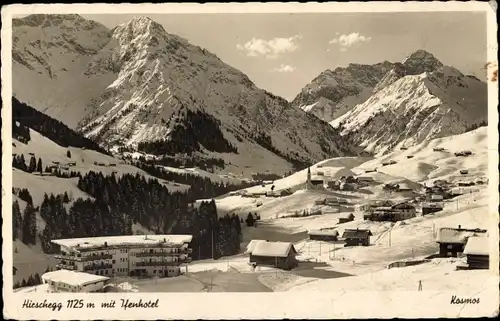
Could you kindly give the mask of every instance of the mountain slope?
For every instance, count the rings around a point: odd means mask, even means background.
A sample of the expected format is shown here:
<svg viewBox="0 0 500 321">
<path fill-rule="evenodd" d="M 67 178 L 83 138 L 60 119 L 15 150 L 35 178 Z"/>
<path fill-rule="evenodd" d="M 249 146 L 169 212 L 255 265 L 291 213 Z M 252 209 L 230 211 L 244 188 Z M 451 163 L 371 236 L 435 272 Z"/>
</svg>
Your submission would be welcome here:
<svg viewBox="0 0 500 321">
<path fill-rule="evenodd" d="M 104 26 L 94 21 L 87 20 L 78 15 L 52 15 L 35 14 L 19 19 L 13 19 L 12 35 L 13 43 L 12 53 L 13 57 L 12 76 L 14 96 L 24 102 L 37 107 L 41 111 L 63 122 L 70 127 L 74 128 L 85 112 L 85 106 L 91 97 L 102 91 L 111 80 L 105 77 L 99 78 L 89 78 L 82 72 L 93 55 L 103 48 L 110 38 L 109 30 Z"/>
<path fill-rule="evenodd" d="M 350 64 L 345 68 L 337 68 L 334 70 L 327 70 L 311 81 L 311 83 L 305 86 L 292 102 L 292 105 L 300 108 L 307 112 L 311 113 L 319 118 L 329 122 L 343 115 L 356 105 L 363 102 L 370 97 L 374 88 L 384 76 L 395 65 L 386 61 L 373 65 Z"/>
<path fill-rule="evenodd" d="M 99 38 L 96 51 L 78 53 L 80 64 L 72 66 L 75 76 L 70 85 L 58 82 L 59 90 L 51 93 L 49 103 L 45 102 L 44 106 L 57 105 L 46 112 L 73 124 L 78 123 L 79 130 L 105 147 L 117 151 L 124 147 L 134 150 L 138 149 L 152 154 L 167 155 L 184 154 L 227 159 L 238 168 L 266 162 L 261 169 L 288 170 L 293 165 L 300 166 L 328 157 L 356 154 L 356 150 L 348 143 L 341 139 L 337 131 L 327 124 L 290 105 L 287 101 L 256 87 L 246 75 L 222 62 L 218 57 L 202 48 L 190 44 L 184 39 L 167 33 L 161 25 L 145 17 L 138 17 L 107 32 L 89 31 L 91 36 Z M 35 73 L 24 65 L 18 64 L 16 68 L 20 70 L 14 93 L 21 100 L 39 96 L 37 94 L 26 94 L 21 82 Z M 44 83 L 51 76 L 43 72 L 35 81 L 42 90 L 50 90 L 56 81 Z M 85 92 L 70 98 L 72 91 L 64 88 L 75 87 L 86 88 Z M 21 39 L 27 23 L 21 18 L 20 28 L 14 32 Z M 67 61 L 75 53 L 66 51 L 63 55 Z M 64 110 L 71 110 L 71 116 L 59 114 Z M 17 51 L 26 50 L 26 46 L 17 46 Z M 42 51 L 38 56 L 46 55 Z M 43 23 L 41 29 L 46 30 Z"/>
<path fill-rule="evenodd" d="M 344 137 L 360 145 L 368 151 L 378 153 L 384 153 L 396 147 L 411 146 L 431 139 L 465 133 L 470 127 L 487 121 L 487 85 L 473 76 L 466 76 L 453 67 L 445 66 L 429 53 L 420 50 L 409 56 L 402 64 L 396 64 L 394 68 L 386 74 L 374 90 L 374 94 L 367 100 L 339 118 L 330 123 L 334 126 L 340 126 Z"/>
</svg>

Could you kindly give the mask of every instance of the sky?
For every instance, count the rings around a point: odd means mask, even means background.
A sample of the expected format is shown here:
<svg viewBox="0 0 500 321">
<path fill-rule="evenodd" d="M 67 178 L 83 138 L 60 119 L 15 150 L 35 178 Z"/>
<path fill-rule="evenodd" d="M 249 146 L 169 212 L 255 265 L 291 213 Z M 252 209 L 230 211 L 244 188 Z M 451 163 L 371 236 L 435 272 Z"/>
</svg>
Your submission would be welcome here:
<svg viewBox="0 0 500 321">
<path fill-rule="evenodd" d="M 247 74 L 257 86 L 289 100 L 293 99 L 305 85 L 325 70 L 346 66 L 350 63 L 373 64 L 387 60 L 392 62 L 401 61 L 407 56 L 418 49 L 424 49 L 435 55 L 442 63 L 456 67 L 464 73 L 476 75 L 479 79 L 485 79 L 486 47 L 486 16 L 484 12 L 394 12 L 390 13 L 323 13 L 267 14 L 258 13 L 240 14 L 143 14 L 161 24 L 167 32 L 183 37 L 193 44 L 204 48 L 214 53 L 225 62 Z M 134 15 L 117 14 L 83 15 L 81 16 L 99 22 L 110 28 L 129 21 Z"/>
</svg>

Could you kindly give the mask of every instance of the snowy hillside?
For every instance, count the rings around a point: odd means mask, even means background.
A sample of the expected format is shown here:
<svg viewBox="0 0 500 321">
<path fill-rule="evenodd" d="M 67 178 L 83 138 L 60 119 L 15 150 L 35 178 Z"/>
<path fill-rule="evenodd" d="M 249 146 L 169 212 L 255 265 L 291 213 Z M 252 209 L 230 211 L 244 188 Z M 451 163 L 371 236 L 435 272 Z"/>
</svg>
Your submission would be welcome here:
<svg viewBox="0 0 500 321">
<path fill-rule="evenodd" d="M 47 61 L 47 65 L 60 70 L 67 69 L 72 80 L 59 76 L 58 80 L 53 80 L 48 73 L 39 73 L 25 64 L 15 63 L 14 94 L 22 100 L 32 101 L 38 96 L 39 106 L 58 106 L 46 112 L 72 125 L 79 123 L 80 130 L 88 137 L 96 140 L 107 148 L 116 149 L 123 146 L 152 154 L 194 153 L 210 158 L 223 158 L 238 168 L 262 162 L 282 171 L 289 170 L 292 165 L 314 162 L 330 157 L 356 154 L 355 148 L 340 138 L 338 132 L 326 123 L 292 106 L 285 100 L 256 87 L 245 74 L 227 65 L 213 54 L 165 31 L 161 25 L 145 17 L 138 17 L 109 31 L 97 24 L 81 22 L 82 17 L 74 16 L 29 16 L 14 23 L 14 32 L 18 40 L 14 50 L 22 53 L 28 51 L 36 58 L 57 55 L 56 62 Z M 92 42 L 96 48 L 76 52 L 58 38 L 67 39 L 69 33 L 74 41 Z M 43 38 L 50 50 L 41 49 L 34 50 L 31 42 L 38 38 L 34 30 L 45 33 Z M 56 32 L 52 26 L 58 24 L 74 26 Z M 50 97 L 38 93 L 32 94 L 32 86 L 49 93 Z M 71 110 L 72 120 L 61 114 L 61 110 Z M 66 48 L 55 53 L 50 51 L 58 46 Z M 74 93 L 75 88 L 86 88 L 78 93 Z"/>
<path fill-rule="evenodd" d="M 356 105 L 362 103 L 371 96 L 374 88 L 386 73 L 393 67 L 392 63 L 386 61 L 381 63 L 373 65 L 350 64 L 345 68 L 340 67 L 333 70 L 326 70 L 308 84 L 302 90 L 293 100 L 292 105 L 300 108 L 328 122 L 334 120 L 349 111 Z"/>
<path fill-rule="evenodd" d="M 466 76 L 456 69 L 452 67 L 445 66 L 429 53 L 420 50 L 410 56 L 401 64 L 397 64 L 394 69 L 388 72 L 375 89 L 373 95 L 363 103 L 356 106 L 348 112 L 331 122 L 332 126 L 340 127 L 343 136 L 361 146 L 367 151 L 378 153 L 386 153 L 394 148 L 409 147 L 434 138 L 443 137 L 464 133 L 471 127 L 487 121 L 487 88 L 486 84 L 471 76 Z"/>
<path fill-rule="evenodd" d="M 382 185 L 389 183 L 404 183 L 421 195 L 424 185 L 431 186 L 436 179 L 446 180 L 455 186 L 464 181 L 487 181 L 488 169 L 488 149 L 487 126 L 466 133 L 424 142 L 406 150 L 399 150 L 377 158 L 335 158 L 318 163 L 310 168 L 313 175 L 319 171 L 323 172 L 325 180 L 338 179 L 340 175 L 370 176 L 375 180 L 367 186 L 350 192 L 326 190 L 303 190 L 306 174 L 305 170 L 274 182 L 275 190 L 289 188 L 294 190 L 294 194 L 277 198 L 262 196 L 258 198 L 250 198 L 234 195 L 216 200 L 221 213 L 236 213 L 245 219 L 249 212 L 257 213 L 261 218 L 257 227 L 249 227 L 245 232 L 249 239 L 268 239 L 294 242 L 301 261 L 326 263 L 326 267 L 320 269 L 357 275 L 352 277 L 328 279 L 304 277 L 274 276 L 262 276 L 264 284 L 268 284 L 276 291 L 329 291 L 333 288 L 347 290 L 390 290 L 396 288 L 402 290 L 415 290 L 421 279 L 425 288 L 436 290 L 479 288 L 475 282 L 483 283 L 492 278 L 488 271 L 454 272 L 456 265 L 460 263 L 461 259 L 438 259 L 413 267 L 396 268 L 387 270 L 387 265 L 394 262 L 411 259 L 423 259 L 437 253 L 436 232 L 441 227 L 487 228 L 491 226 L 488 211 L 488 185 L 477 185 L 470 188 L 457 188 L 464 194 L 443 202 L 443 210 L 432 215 L 421 216 L 418 204 L 416 217 L 398 223 L 366 221 L 357 206 L 370 201 L 388 199 L 395 201 L 407 199 L 405 195 L 383 192 Z M 369 229 L 373 234 L 367 247 L 343 247 L 342 242 L 333 243 L 308 240 L 307 231 L 326 228 L 336 229 L 341 235 L 345 229 Z M 337 207 L 316 205 L 315 201 L 326 198 L 344 199 L 345 204 Z M 456 284 L 447 276 L 452 273 L 466 273 L 474 281 Z M 322 215 L 291 217 L 292 213 L 310 209 L 323 211 Z M 354 221 L 338 224 L 339 215 L 353 212 Z M 269 191 L 271 186 L 247 188 L 247 193 Z M 458 147 L 468 150 L 473 154 L 466 157 L 456 157 L 453 152 L 462 151 Z M 387 160 L 396 160 L 395 164 L 382 166 Z M 230 264 L 237 265 L 239 260 L 228 258 Z M 460 174 L 461 169 L 470 170 L 466 175 Z"/>
</svg>

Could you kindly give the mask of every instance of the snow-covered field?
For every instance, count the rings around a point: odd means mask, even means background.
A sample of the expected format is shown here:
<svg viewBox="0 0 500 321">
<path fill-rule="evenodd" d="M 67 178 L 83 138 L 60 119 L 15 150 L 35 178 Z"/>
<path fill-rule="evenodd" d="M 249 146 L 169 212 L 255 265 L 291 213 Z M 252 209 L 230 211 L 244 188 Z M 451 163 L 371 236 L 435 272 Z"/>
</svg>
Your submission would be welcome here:
<svg viewBox="0 0 500 321">
<path fill-rule="evenodd" d="M 328 281 L 322 280 L 313 281 L 299 277 L 272 278 L 268 276 L 261 278 L 263 282 L 271 283 L 271 288 L 281 291 L 294 288 L 296 284 L 306 283 L 302 288 L 324 288 L 335 287 L 334 282 L 349 284 L 353 279 L 352 289 L 362 288 L 365 279 L 369 277 L 378 280 L 374 283 L 368 283 L 376 289 L 389 288 L 401 277 L 407 280 L 394 286 L 399 290 L 411 290 L 418 278 L 424 280 L 441 279 L 431 289 L 441 289 L 467 288 L 473 285 L 479 287 L 492 277 L 487 271 L 471 271 L 471 282 L 452 282 L 454 273 L 468 275 L 469 271 L 454 272 L 454 261 L 436 260 L 418 266 L 386 270 L 390 263 L 407 259 L 422 259 L 438 252 L 438 246 L 435 240 L 437 230 L 441 227 L 487 228 L 492 225 L 488 213 L 488 185 L 477 185 L 464 194 L 444 203 L 443 211 L 422 217 L 419 213 L 415 218 L 396 223 L 363 221 L 362 213 L 347 205 L 318 216 L 279 218 L 284 214 L 315 208 L 325 210 L 327 206 L 315 206 L 314 201 L 321 198 L 332 197 L 343 199 L 352 204 L 356 204 L 375 199 L 398 198 L 393 194 L 386 194 L 381 187 L 387 183 L 403 182 L 420 192 L 425 184 L 429 184 L 436 179 L 445 179 L 455 184 L 462 180 L 473 181 L 488 177 L 487 154 L 487 127 L 482 127 L 464 134 L 432 140 L 405 150 L 398 150 L 382 157 L 373 159 L 343 158 L 323 161 L 311 167 L 311 173 L 321 171 L 330 179 L 337 179 L 342 175 L 351 173 L 373 177 L 376 183 L 354 192 L 332 191 L 323 190 L 307 191 L 302 189 L 306 180 L 307 169 L 274 182 L 275 190 L 290 188 L 295 191 L 293 195 L 277 198 L 266 197 L 246 198 L 239 196 L 230 196 L 216 200 L 219 208 L 224 212 L 233 212 L 245 218 L 248 212 L 257 212 L 262 219 L 251 234 L 258 235 L 257 231 L 262 228 L 274 240 L 273 230 L 302 236 L 302 240 L 294 241 L 300 260 L 325 263 L 336 271 L 358 275 L 354 277 L 340 278 Z M 342 243 L 336 244 L 307 240 L 307 230 L 336 227 L 341 236 L 345 228 L 369 228 L 373 234 L 368 247 L 343 247 Z M 352 212 L 355 217 L 354 221 L 337 225 L 339 215 L 344 212 Z M 270 191 L 271 184 L 265 187 L 258 186 L 247 189 L 248 193 Z M 463 149 L 471 150 L 472 155 L 467 157 L 457 157 L 453 154 Z M 387 160 L 396 160 L 397 164 L 382 166 Z M 469 169 L 469 175 L 460 175 L 460 169 Z M 432 151 L 436 146 L 445 148 L 444 152 Z M 377 172 L 363 173 L 368 169 L 376 168 Z M 226 264 L 236 264 L 228 258 Z M 414 156 L 408 160 L 407 155 Z"/>
</svg>

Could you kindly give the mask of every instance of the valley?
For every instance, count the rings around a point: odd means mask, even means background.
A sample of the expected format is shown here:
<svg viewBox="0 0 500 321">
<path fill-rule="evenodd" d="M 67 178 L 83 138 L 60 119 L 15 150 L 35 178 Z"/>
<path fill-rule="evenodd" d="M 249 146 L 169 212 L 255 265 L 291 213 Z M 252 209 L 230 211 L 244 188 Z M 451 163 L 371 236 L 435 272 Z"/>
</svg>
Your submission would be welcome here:
<svg viewBox="0 0 500 321">
<path fill-rule="evenodd" d="M 431 291 L 453 290 L 474 293 L 497 280 L 486 268 L 465 268 L 469 261 L 464 250 L 468 237 L 492 237 L 491 223 L 499 213 L 491 211 L 488 187 L 495 183 L 489 167 L 487 84 L 444 63 L 427 51 L 417 50 L 400 62 L 385 61 L 371 65 L 354 63 L 322 72 L 290 102 L 256 86 L 244 73 L 222 61 L 217 55 L 165 30 L 162 25 L 146 17 L 136 17 L 111 29 L 77 15 L 31 15 L 14 20 L 13 29 L 12 166 L 12 208 L 14 288 L 20 292 L 48 291 L 39 276 L 62 266 L 55 256 L 61 250 L 51 242 L 55 239 L 135 235 L 191 235 L 186 263 L 176 263 L 180 273 L 173 277 L 158 277 L 159 269 L 144 277 L 128 274 L 117 276 L 113 267 L 110 292 L 249 292 L 394 290 L 417 291 L 419 284 Z M 458 253 L 442 249 L 441 231 L 449 229 L 467 234 Z M 261 245 L 274 253 L 261 262 L 254 247 Z M 288 264 L 294 268 L 279 268 L 278 257 Z M 287 256 L 276 255 L 287 245 Z M 144 268 L 154 262 L 139 261 Z"/>
</svg>

